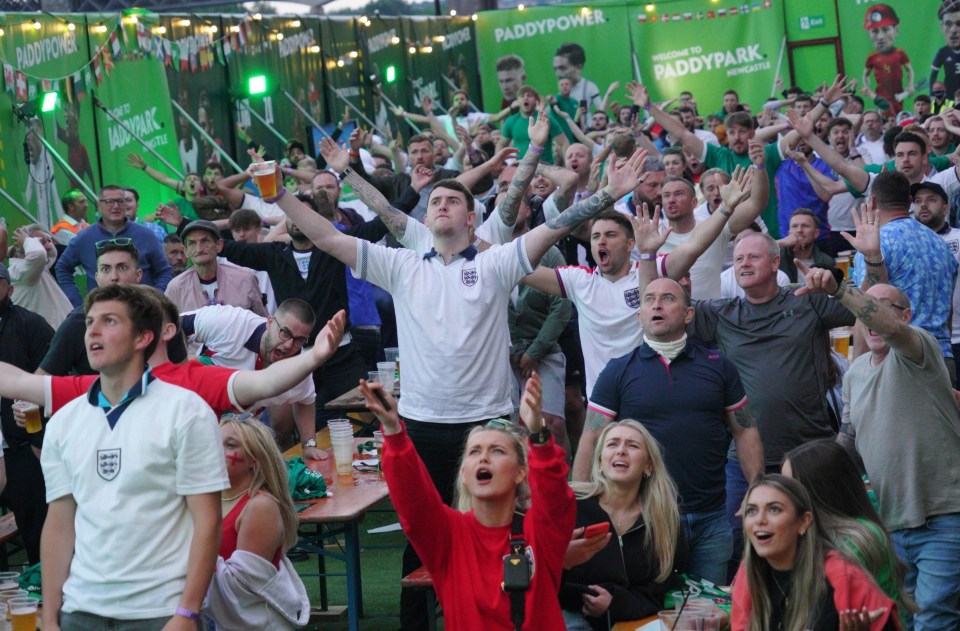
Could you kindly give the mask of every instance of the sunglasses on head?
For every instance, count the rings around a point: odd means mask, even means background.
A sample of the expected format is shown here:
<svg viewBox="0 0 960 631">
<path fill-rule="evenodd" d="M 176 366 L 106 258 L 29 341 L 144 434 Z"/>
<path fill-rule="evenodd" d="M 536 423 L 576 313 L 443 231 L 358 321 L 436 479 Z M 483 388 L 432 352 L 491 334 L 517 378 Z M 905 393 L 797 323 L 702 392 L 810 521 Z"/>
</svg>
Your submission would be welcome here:
<svg viewBox="0 0 960 631">
<path fill-rule="evenodd" d="M 120 247 L 127 247 L 133 245 L 133 238 L 114 238 L 110 239 L 106 239 L 95 242 L 95 247 L 97 250 L 101 250 L 109 245 L 114 245 Z"/>
</svg>

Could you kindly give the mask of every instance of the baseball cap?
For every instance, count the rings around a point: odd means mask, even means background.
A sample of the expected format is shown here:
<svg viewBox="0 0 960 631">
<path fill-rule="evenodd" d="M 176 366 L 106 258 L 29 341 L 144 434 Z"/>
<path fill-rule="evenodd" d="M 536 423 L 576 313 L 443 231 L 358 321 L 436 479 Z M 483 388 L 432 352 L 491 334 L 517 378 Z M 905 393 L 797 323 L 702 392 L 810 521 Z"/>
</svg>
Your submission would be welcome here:
<svg viewBox="0 0 960 631">
<path fill-rule="evenodd" d="M 11 282 L 9 273 L 6 267 L 0 262 L 0 278 L 8 282 Z"/>
<path fill-rule="evenodd" d="M 946 13 L 956 12 L 960 11 L 960 0 L 943 0 L 940 7 L 938 11 L 938 19 L 942 19 Z"/>
<path fill-rule="evenodd" d="M 911 197 L 915 197 L 918 191 L 925 189 L 933 192 L 940 197 L 945 203 L 949 203 L 949 199 L 945 190 L 941 185 L 934 182 L 926 181 L 928 182 L 922 182 L 911 185 L 910 191 Z"/>
<path fill-rule="evenodd" d="M 197 220 L 188 224 L 184 229 L 181 234 L 184 239 L 188 233 L 197 230 L 202 230 L 212 235 L 216 241 L 221 238 L 219 229 L 217 227 L 213 222 L 206 220 Z"/>
<path fill-rule="evenodd" d="M 869 30 L 873 28 L 880 28 L 886 26 L 894 26 L 899 25 L 900 21 L 894 9 L 888 5 L 884 4 L 878 4 L 870 7 L 865 14 L 864 25 L 864 30 Z"/>
</svg>

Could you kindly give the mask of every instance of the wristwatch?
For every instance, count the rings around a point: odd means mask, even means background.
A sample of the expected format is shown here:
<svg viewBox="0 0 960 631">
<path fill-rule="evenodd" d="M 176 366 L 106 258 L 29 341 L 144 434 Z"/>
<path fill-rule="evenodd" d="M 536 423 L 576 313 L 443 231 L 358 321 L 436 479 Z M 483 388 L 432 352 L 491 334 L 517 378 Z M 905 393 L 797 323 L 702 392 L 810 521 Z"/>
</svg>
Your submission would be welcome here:
<svg viewBox="0 0 960 631">
<path fill-rule="evenodd" d="M 313 438 L 311 438 L 301 443 L 302 447 L 316 447 L 317 445 L 317 441 Z"/>
</svg>

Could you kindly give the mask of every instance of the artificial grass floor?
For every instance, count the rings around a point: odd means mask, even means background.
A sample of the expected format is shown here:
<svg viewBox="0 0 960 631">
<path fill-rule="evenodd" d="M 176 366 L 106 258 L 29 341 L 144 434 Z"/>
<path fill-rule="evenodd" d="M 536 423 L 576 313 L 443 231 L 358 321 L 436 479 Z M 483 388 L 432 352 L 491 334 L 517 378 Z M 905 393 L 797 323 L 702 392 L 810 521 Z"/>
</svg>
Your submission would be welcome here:
<svg viewBox="0 0 960 631">
<path fill-rule="evenodd" d="M 368 530 L 397 523 L 397 517 L 389 501 L 386 500 L 367 513 L 365 519 L 360 523 L 361 559 L 361 572 L 364 616 L 359 625 L 363 631 L 396 631 L 399 627 L 401 560 L 406 538 L 401 531 L 376 534 L 369 534 Z M 316 607 L 320 604 L 318 578 L 304 575 L 317 572 L 317 556 L 311 555 L 307 560 L 295 562 L 297 569 L 303 578 L 312 605 Z M 346 582 L 344 577 L 331 577 L 327 579 L 329 604 L 346 605 Z M 348 623 L 345 615 L 341 622 L 324 622 L 306 627 L 311 630 L 336 631 L 348 631 Z M 327 558 L 326 566 L 327 572 L 344 572 L 344 564 Z M 438 618 L 438 628 L 443 629 L 442 618 Z"/>
</svg>

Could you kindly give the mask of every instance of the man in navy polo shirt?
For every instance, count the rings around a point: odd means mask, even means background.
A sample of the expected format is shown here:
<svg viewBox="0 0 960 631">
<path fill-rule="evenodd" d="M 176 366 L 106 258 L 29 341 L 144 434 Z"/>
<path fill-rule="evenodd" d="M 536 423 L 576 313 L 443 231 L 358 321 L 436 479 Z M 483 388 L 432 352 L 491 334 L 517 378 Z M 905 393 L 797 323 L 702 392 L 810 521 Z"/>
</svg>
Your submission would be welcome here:
<svg viewBox="0 0 960 631">
<path fill-rule="evenodd" d="M 685 532 L 690 545 L 687 572 L 719 584 L 725 582 L 727 565 L 733 550 L 733 540 L 725 512 L 725 465 L 730 433 L 734 439 L 745 476 L 751 481 L 763 471 L 763 448 L 736 368 L 730 361 L 698 341 L 687 339 L 686 328 L 695 315 L 689 297 L 676 281 L 664 278 L 649 282 L 642 296 L 639 316 L 644 333 L 643 344 L 627 355 L 611 360 L 600 374 L 589 401 L 587 423 L 602 425 L 620 418 L 639 420 L 662 445 L 668 470 L 677 484 L 681 498 Z"/>
</svg>

